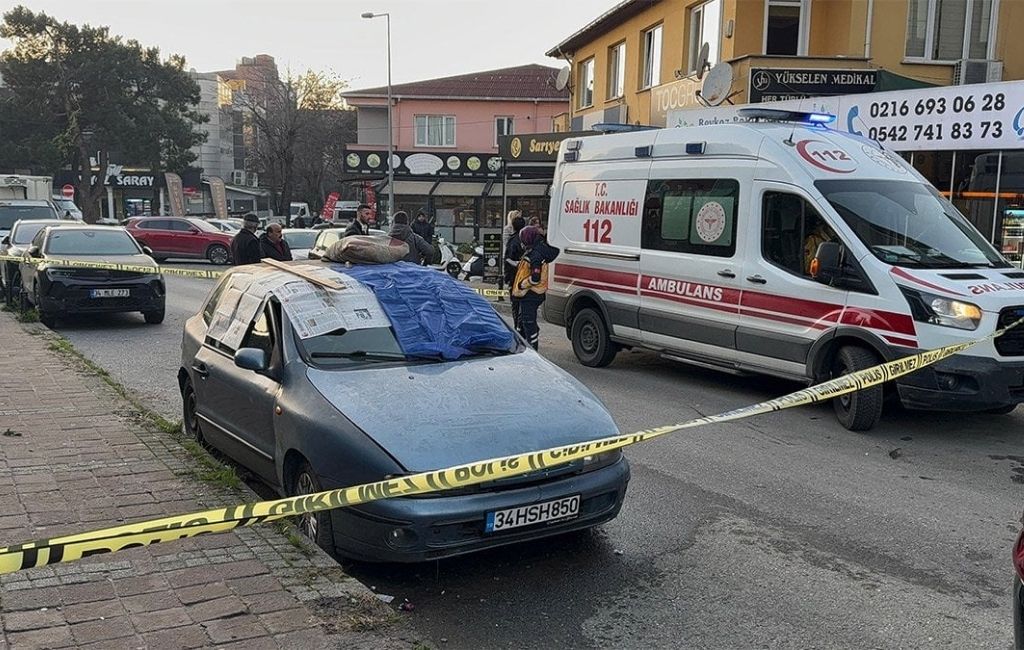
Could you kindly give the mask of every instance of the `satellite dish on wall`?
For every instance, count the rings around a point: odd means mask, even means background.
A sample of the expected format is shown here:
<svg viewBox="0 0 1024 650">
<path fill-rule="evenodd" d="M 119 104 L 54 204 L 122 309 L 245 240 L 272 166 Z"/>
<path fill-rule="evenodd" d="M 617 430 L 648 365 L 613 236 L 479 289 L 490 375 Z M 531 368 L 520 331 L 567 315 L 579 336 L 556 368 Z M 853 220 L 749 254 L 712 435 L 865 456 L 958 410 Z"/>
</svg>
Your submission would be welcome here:
<svg viewBox="0 0 1024 650">
<path fill-rule="evenodd" d="M 696 66 L 695 76 L 697 80 L 701 80 L 708 65 L 710 50 L 709 43 L 705 42 L 701 46 Z"/>
<path fill-rule="evenodd" d="M 554 85 L 557 91 L 563 91 L 568 85 L 570 77 L 570 68 L 567 66 L 559 70 L 555 79 Z"/>
<path fill-rule="evenodd" d="M 729 63 L 725 62 L 720 62 L 710 69 L 703 81 L 701 92 L 701 96 L 710 106 L 716 106 L 720 104 L 729 97 L 734 78 L 732 69 Z"/>
</svg>

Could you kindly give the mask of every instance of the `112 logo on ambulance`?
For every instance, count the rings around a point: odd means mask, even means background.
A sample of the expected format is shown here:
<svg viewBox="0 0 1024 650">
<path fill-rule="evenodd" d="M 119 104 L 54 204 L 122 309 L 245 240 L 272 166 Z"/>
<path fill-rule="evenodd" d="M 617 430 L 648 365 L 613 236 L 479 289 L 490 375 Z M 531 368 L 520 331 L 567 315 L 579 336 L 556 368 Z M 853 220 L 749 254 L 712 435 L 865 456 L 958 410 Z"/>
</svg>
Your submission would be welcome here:
<svg viewBox="0 0 1024 650">
<path fill-rule="evenodd" d="M 639 247 L 639 223 L 646 182 L 641 180 L 631 181 L 588 181 L 568 182 L 563 185 L 561 226 L 563 234 L 571 241 L 580 241 L 585 243 Z"/>
</svg>

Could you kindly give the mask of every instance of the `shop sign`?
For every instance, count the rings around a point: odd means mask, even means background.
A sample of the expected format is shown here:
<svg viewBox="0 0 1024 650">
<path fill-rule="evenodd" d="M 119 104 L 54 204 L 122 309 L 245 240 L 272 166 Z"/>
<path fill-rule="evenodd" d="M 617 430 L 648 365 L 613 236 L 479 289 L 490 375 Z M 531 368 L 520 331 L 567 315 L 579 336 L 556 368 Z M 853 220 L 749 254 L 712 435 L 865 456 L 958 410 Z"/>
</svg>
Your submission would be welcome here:
<svg viewBox="0 0 1024 650">
<path fill-rule="evenodd" d="M 502 159 L 492 153 L 442 153 L 401 151 L 393 153 L 394 172 L 395 176 L 427 176 L 473 178 L 482 178 L 497 177 L 502 169 Z M 344 159 L 344 171 L 349 174 L 383 176 L 387 174 L 387 151 L 356 151 L 348 150 Z"/>
<path fill-rule="evenodd" d="M 503 136 L 499 137 L 499 156 L 507 162 L 556 162 L 560 144 L 565 139 L 595 134 L 595 131 L 567 131 Z"/>
<path fill-rule="evenodd" d="M 837 120 L 828 127 L 876 140 L 892 151 L 971 150 L 993 150 L 1024 149 L 1024 80 L 986 84 L 976 84 L 785 101 L 768 104 L 762 107 L 802 111 L 825 112 L 836 115 Z M 669 115 L 669 126 L 698 126 L 745 122 L 738 112 L 744 105 L 676 111 Z"/>
<path fill-rule="evenodd" d="M 669 112 L 688 107 L 697 107 L 701 105 L 697 99 L 697 93 L 701 88 L 702 82 L 692 78 L 684 78 L 672 82 L 653 87 L 650 91 L 651 102 L 649 124 L 655 126 L 665 126 Z"/>
<path fill-rule="evenodd" d="M 752 103 L 780 101 L 810 97 L 843 95 L 873 92 L 877 73 L 873 70 L 855 70 L 784 68 L 750 68 L 748 102 Z"/>
<path fill-rule="evenodd" d="M 497 280 L 500 274 L 500 262 L 502 243 L 502 234 L 500 233 L 484 233 L 482 236 L 483 240 L 482 244 L 483 252 L 485 259 L 484 280 Z"/>
</svg>

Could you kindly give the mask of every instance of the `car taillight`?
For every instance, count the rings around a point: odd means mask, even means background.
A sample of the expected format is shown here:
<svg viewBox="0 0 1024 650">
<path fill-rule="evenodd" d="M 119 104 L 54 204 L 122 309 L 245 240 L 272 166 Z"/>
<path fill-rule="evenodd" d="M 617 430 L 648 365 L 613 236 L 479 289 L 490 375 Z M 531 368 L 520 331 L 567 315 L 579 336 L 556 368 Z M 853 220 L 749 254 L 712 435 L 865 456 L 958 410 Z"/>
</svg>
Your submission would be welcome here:
<svg viewBox="0 0 1024 650">
<path fill-rule="evenodd" d="M 1013 550 L 1013 561 L 1014 567 L 1019 578 L 1024 582 L 1024 532 L 1023 530 L 1018 538 Z"/>
</svg>

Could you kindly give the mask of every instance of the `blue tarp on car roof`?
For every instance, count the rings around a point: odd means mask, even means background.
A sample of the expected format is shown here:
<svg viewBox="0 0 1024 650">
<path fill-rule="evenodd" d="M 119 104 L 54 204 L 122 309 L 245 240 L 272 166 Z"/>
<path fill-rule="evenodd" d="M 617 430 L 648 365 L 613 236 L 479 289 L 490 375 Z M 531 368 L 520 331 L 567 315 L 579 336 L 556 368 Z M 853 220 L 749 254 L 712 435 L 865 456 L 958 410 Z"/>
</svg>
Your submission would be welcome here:
<svg viewBox="0 0 1024 650">
<path fill-rule="evenodd" d="M 513 334 L 486 300 L 458 281 L 439 271 L 405 262 L 392 264 L 374 265 L 331 266 L 336 270 L 352 277 L 372 290 L 391 322 L 398 341 L 407 356 L 455 359 L 485 350 L 514 351 L 517 345 Z"/>
</svg>

